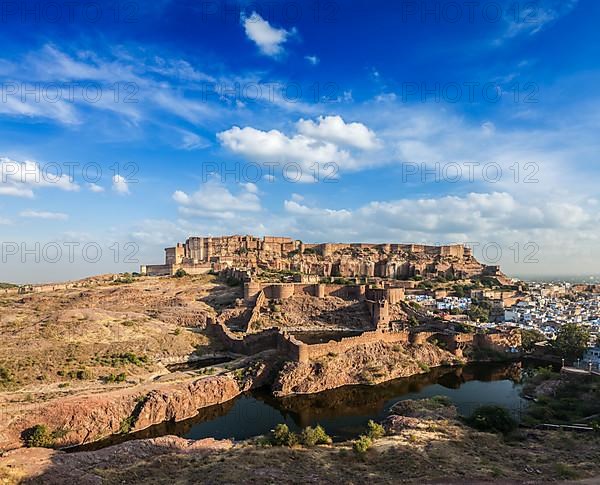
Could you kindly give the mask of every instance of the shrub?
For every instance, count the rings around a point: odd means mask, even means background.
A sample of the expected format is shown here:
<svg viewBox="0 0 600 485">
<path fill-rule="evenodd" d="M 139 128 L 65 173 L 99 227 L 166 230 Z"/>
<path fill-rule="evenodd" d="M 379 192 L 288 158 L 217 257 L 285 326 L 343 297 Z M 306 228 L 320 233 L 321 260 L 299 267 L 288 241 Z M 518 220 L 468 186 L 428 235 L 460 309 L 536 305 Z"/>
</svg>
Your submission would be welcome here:
<svg viewBox="0 0 600 485">
<path fill-rule="evenodd" d="M 129 416 L 129 417 L 122 420 L 120 424 L 119 433 L 122 434 L 126 434 L 130 432 L 132 428 L 134 420 L 134 416 Z"/>
<path fill-rule="evenodd" d="M 125 373 L 121 373 L 117 375 L 116 375 L 112 373 L 105 377 L 105 381 L 108 383 L 115 383 L 113 382 L 119 383 L 124 382 L 126 379 L 126 375 Z"/>
<path fill-rule="evenodd" d="M 353 448 L 354 452 L 360 455 L 364 455 L 372 445 L 372 439 L 365 435 L 360 435 L 358 439 L 353 441 Z"/>
<path fill-rule="evenodd" d="M 181 278 L 187 276 L 187 272 L 184 270 L 180 268 L 175 272 L 173 276 L 176 278 Z"/>
<path fill-rule="evenodd" d="M 467 424 L 472 427 L 481 431 L 500 433 L 507 433 L 517 428 L 517 422 L 513 419 L 508 410 L 500 406 L 494 405 L 485 405 L 477 408 L 466 420 Z"/>
<path fill-rule="evenodd" d="M 298 443 L 298 437 L 296 433 L 290 431 L 288 426 L 285 424 L 278 424 L 271 432 L 271 441 L 274 445 L 283 446 L 292 446 Z"/>
<path fill-rule="evenodd" d="M 330 436 L 325 432 L 324 428 L 318 425 L 314 428 L 309 426 L 305 428 L 302 432 L 300 436 L 300 441 L 303 445 L 308 446 L 314 446 L 318 444 L 331 444 L 332 440 Z"/>
<path fill-rule="evenodd" d="M 49 448 L 54 445 L 54 439 L 52 435 L 46 425 L 38 424 L 29 429 L 25 433 L 25 443 L 26 447 L 42 447 Z"/>
<path fill-rule="evenodd" d="M 2 366 L 0 366 L 0 386 L 7 386 L 13 383 L 14 382 L 14 378 L 11 372 L 6 368 Z"/>
<path fill-rule="evenodd" d="M 441 395 L 437 395 L 430 398 L 429 399 L 431 402 L 437 404 L 441 406 L 449 406 L 453 404 L 453 403 L 452 399 L 447 396 Z"/>
<path fill-rule="evenodd" d="M 385 435 L 385 431 L 384 427 L 380 424 L 373 421 L 374 420 L 369 420 L 367 424 L 367 435 L 371 440 L 375 440 L 380 438 Z"/>
</svg>

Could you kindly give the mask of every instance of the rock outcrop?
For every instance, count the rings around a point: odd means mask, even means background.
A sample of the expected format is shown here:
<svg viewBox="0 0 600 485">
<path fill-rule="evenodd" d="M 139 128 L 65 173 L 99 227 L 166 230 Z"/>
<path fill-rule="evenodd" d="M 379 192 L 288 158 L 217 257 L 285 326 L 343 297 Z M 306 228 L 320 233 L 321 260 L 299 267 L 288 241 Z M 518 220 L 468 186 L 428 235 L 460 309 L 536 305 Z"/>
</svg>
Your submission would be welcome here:
<svg viewBox="0 0 600 485">
<path fill-rule="evenodd" d="M 13 478 L 17 481 L 25 476 L 29 484 L 59 485 L 70 483 L 81 485 L 95 485 L 107 482 L 103 478 L 103 471 L 118 468 L 125 468 L 132 463 L 155 459 L 163 455 L 176 454 L 180 456 L 191 454 L 196 458 L 202 458 L 212 453 L 231 449 L 233 443 L 229 440 L 217 440 L 210 438 L 199 440 L 190 440 L 174 436 L 164 436 L 158 438 L 130 441 L 96 451 L 73 453 L 68 453 L 44 448 L 18 449 L 4 454 L 0 460 L 0 465 L 6 470 L 15 470 Z"/>
<path fill-rule="evenodd" d="M 55 445 L 59 447 L 73 446 L 96 441 L 114 434 L 140 430 L 170 420 L 180 421 L 195 416 L 200 408 L 225 402 L 239 395 L 243 390 L 231 375 L 221 375 L 173 383 L 146 385 L 134 388 L 111 391 L 101 394 L 92 394 L 53 400 L 23 409 L 7 410 L 5 418 L 0 424 L 0 448 L 9 449 L 22 446 L 21 433 L 38 424 L 43 424 L 57 435 Z"/>
<path fill-rule="evenodd" d="M 235 380 L 229 377 L 218 376 L 193 381 L 183 385 L 175 384 L 150 391 L 132 412 L 132 431 L 141 430 L 153 425 L 167 421 L 179 421 L 190 418 L 196 415 L 199 409 L 211 405 L 223 403 L 235 397 L 240 393 L 240 389 Z"/>
<path fill-rule="evenodd" d="M 355 347 L 342 354 L 330 354 L 322 358 L 305 363 L 287 363 L 279 373 L 273 385 L 273 393 L 278 396 L 313 393 L 346 385 L 361 384 L 375 384 L 401 377 L 405 377 L 425 372 L 430 368 L 455 362 L 455 358 L 451 353 L 432 344 L 427 344 L 416 346 L 408 346 L 379 342 Z"/>
</svg>

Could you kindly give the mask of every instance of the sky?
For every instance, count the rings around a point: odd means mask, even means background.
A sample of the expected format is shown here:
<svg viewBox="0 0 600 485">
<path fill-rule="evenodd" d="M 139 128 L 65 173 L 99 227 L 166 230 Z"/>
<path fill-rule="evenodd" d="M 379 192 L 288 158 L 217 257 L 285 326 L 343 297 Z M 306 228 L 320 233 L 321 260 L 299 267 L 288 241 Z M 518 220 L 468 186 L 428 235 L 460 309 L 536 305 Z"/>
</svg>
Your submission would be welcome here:
<svg viewBox="0 0 600 485">
<path fill-rule="evenodd" d="M 310 242 L 468 243 L 482 263 L 499 264 L 508 275 L 522 277 L 600 275 L 599 155 L 600 3 L 591 0 L 485 1 L 328 1 L 110 1 L 0 1 L 0 281 L 23 282 L 57 281 L 110 272 L 138 270 L 140 264 L 161 264 L 165 248 L 192 235 L 254 234 L 288 236 Z"/>
</svg>

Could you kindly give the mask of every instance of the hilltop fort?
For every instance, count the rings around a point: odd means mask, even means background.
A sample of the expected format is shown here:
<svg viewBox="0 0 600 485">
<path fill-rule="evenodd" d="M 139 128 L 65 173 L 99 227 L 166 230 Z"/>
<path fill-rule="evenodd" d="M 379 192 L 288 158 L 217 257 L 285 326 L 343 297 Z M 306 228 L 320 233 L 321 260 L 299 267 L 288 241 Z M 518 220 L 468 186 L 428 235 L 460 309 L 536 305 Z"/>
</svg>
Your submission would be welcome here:
<svg viewBox="0 0 600 485">
<path fill-rule="evenodd" d="M 231 268 L 245 268 L 255 272 L 259 270 L 289 271 L 301 274 L 328 277 L 363 278 L 375 277 L 395 279 L 409 279 L 415 277 L 431 278 L 440 277 L 455 279 L 483 276 L 504 277 L 497 266 L 483 265 L 475 259 L 470 248 L 460 244 L 435 246 L 431 245 L 385 243 L 381 244 L 361 243 L 331 243 L 309 244 L 286 237 L 265 236 L 261 238 L 249 235 L 234 235 L 218 237 L 190 237 L 185 242 L 165 249 L 165 263 L 160 265 L 143 265 L 140 273 L 150 276 L 173 275 L 180 269 L 190 274 L 199 274 Z"/>
</svg>

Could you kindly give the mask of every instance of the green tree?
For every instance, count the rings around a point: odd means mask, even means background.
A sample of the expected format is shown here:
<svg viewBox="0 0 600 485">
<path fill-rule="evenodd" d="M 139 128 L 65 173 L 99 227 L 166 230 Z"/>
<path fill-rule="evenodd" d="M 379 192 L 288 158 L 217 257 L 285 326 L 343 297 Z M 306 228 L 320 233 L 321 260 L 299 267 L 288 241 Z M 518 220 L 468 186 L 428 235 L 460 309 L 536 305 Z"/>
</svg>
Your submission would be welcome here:
<svg viewBox="0 0 600 485">
<path fill-rule="evenodd" d="M 469 309 L 468 315 L 471 320 L 476 320 L 482 322 L 488 322 L 490 313 L 488 308 L 481 305 L 472 304 Z"/>
<path fill-rule="evenodd" d="M 574 322 L 570 322 L 561 326 L 558 332 L 555 340 L 551 342 L 551 348 L 553 353 L 566 359 L 576 359 L 581 357 L 587 347 L 590 335 L 588 330 Z"/>
<path fill-rule="evenodd" d="M 41 424 L 37 424 L 24 432 L 25 444 L 28 447 L 44 447 L 51 448 L 54 444 L 54 439 L 52 434 L 46 426 Z"/>
<path fill-rule="evenodd" d="M 513 419 L 508 410 L 500 406 L 494 405 L 485 405 L 477 408 L 466 420 L 468 425 L 482 431 L 497 433 L 507 433 L 513 430 L 517 427 L 517 422 Z"/>
<path fill-rule="evenodd" d="M 532 330 L 522 329 L 521 332 L 522 346 L 523 350 L 528 352 L 533 350 L 536 343 L 546 340 L 546 337 L 540 331 L 536 330 Z"/>
</svg>

